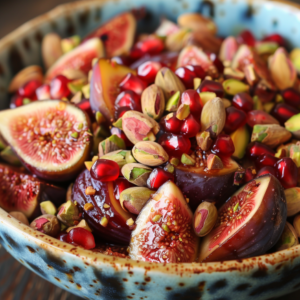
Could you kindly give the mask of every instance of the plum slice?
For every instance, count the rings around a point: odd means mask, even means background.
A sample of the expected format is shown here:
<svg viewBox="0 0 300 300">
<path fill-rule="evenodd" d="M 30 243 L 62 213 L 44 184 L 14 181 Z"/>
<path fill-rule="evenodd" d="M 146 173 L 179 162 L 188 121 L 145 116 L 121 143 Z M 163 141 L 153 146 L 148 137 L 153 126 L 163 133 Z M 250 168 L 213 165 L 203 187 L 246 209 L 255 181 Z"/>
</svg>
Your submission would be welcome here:
<svg viewBox="0 0 300 300">
<path fill-rule="evenodd" d="M 185 262 L 193 262 L 196 258 L 198 246 L 198 238 L 194 232 L 192 223 L 193 219 L 193 215 L 187 204 L 179 188 L 171 181 L 166 181 L 159 189 L 148 201 L 140 213 L 136 221 L 136 227 L 132 234 L 129 250 L 129 256 L 133 259 L 143 261 L 166 263 Z"/>
<path fill-rule="evenodd" d="M 88 225 L 93 229 L 93 233 L 95 234 L 103 240 L 118 244 L 129 244 L 132 229 L 133 228 L 126 223 L 129 219 L 135 220 L 135 215 L 129 213 L 122 209 L 121 205 L 114 191 L 114 186 L 112 182 L 101 182 L 92 178 L 89 171 L 85 169 L 77 178 L 73 187 L 72 194 L 72 202 L 77 201 L 79 209 L 81 210 L 83 218 L 87 221 Z M 95 190 L 94 194 L 86 195 L 86 188 L 91 187 Z M 85 210 L 84 208 L 86 203 L 90 203 L 93 205 L 93 209 Z M 124 184 L 122 180 L 121 185 Z M 119 194 L 120 190 L 116 192 Z"/>
<path fill-rule="evenodd" d="M 268 174 L 252 180 L 236 192 L 218 211 L 218 219 L 214 228 L 203 240 L 200 249 L 199 261 L 204 262 L 219 261 L 252 257 L 264 254 L 272 247 L 276 244 L 282 233 L 286 222 L 287 212 L 286 200 L 282 186 L 279 182 L 273 175 Z"/>
<path fill-rule="evenodd" d="M 193 211 L 203 201 L 209 199 L 216 202 L 217 207 L 221 205 L 235 192 L 237 188 L 234 184 L 234 175 L 236 171 L 240 170 L 240 166 L 232 159 L 223 159 L 224 169 L 208 170 L 203 167 L 197 167 L 185 165 L 180 165 L 175 168 L 175 182 L 181 190 L 184 195 L 189 199 L 189 204 Z"/>
<path fill-rule="evenodd" d="M 66 199 L 66 191 L 63 189 L 47 183 L 42 182 L 35 177 L 20 171 L 19 169 L 0 164 L 0 207 L 8 212 L 15 211 L 21 212 L 29 219 L 33 219 L 41 214 L 39 203 L 47 200 L 51 201 L 58 206 Z"/>
<path fill-rule="evenodd" d="M 47 180 L 59 182 L 66 181 L 76 177 L 83 167 L 89 155 L 90 149 L 90 134 L 89 132 L 90 122 L 87 116 L 82 110 L 71 104 L 63 101 L 53 100 L 47 100 L 43 101 L 36 101 L 25 106 L 0 112 L 0 133 L 4 140 L 8 143 L 27 169 L 40 178 Z"/>
</svg>

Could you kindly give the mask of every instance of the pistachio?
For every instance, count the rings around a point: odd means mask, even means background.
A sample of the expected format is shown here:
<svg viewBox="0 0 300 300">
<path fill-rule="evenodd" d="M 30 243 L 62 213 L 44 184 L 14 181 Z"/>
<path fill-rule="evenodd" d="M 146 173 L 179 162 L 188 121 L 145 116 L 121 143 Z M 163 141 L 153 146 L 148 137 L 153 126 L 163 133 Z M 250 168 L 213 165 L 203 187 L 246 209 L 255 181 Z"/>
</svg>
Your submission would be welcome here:
<svg viewBox="0 0 300 300">
<path fill-rule="evenodd" d="M 99 143 L 99 158 L 108 153 L 118 150 L 122 149 L 126 149 L 126 146 L 124 140 L 120 138 L 116 135 L 113 135 Z"/>
<path fill-rule="evenodd" d="M 199 94 L 199 95 L 201 99 L 201 101 L 203 105 L 207 103 L 208 101 L 217 97 L 215 93 L 213 92 L 202 92 L 200 93 Z"/>
<path fill-rule="evenodd" d="M 148 189 L 150 188 L 142 187 L 134 187 L 123 190 L 120 195 L 120 203 L 123 209 L 128 212 L 138 215 L 144 206 L 151 196 L 151 195 L 155 193 L 155 191 Z"/>
<path fill-rule="evenodd" d="M 292 145 L 290 149 L 289 156 L 294 162 L 299 169 L 300 167 L 300 145 Z"/>
<path fill-rule="evenodd" d="M 217 135 L 223 130 L 225 124 L 226 118 L 226 113 L 223 101 L 220 98 L 216 97 L 216 98 L 209 100 L 204 106 L 201 113 L 201 130 L 204 131 L 209 128 L 211 127 L 214 134 Z"/>
<path fill-rule="evenodd" d="M 296 48 L 292 50 L 289 56 L 298 74 L 300 73 L 300 49 L 298 48 Z"/>
<path fill-rule="evenodd" d="M 72 190 L 74 185 L 72 182 L 68 187 L 66 195 L 66 202 L 72 199 L 72 196 L 71 198 L 72 194 Z"/>
<path fill-rule="evenodd" d="M 125 157 L 126 163 L 135 163 L 137 162 L 132 154 L 132 151 L 127 151 Z"/>
<path fill-rule="evenodd" d="M 122 117 L 122 127 L 125 134 L 130 141 L 134 144 L 140 141 L 147 139 L 151 141 L 155 141 L 156 137 L 155 136 L 158 132 L 160 128 L 159 124 L 155 120 L 144 114 L 136 111 L 127 111 Z"/>
<path fill-rule="evenodd" d="M 275 246 L 276 251 L 284 250 L 292 247 L 299 244 L 297 234 L 295 231 L 295 230 L 292 225 L 288 222 L 287 221 L 283 231 L 283 232 L 279 240 Z"/>
<path fill-rule="evenodd" d="M 88 99 L 90 98 L 90 85 L 89 83 L 85 85 L 84 85 L 81 90 L 85 98 Z"/>
<path fill-rule="evenodd" d="M 164 170 L 170 173 L 174 173 L 175 169 L 173 165 L 171 163 L 167 163 L 164 168 Z"/>
<path fill-rule="evenodd" d="M 71 201 L 67 201 L 67 202 L 60 206 L 59 213 L 58 211 L 57 217 L 60 221 L 69 227 L 76 225 L 77 222 L 81 220 L 80 219 L 79 215 L 80 215 L 78 207 Z"/>
<path fill-rule="evenodd" d="M 300 187 L 295 187 L 293 188 L 285 189 L 284 193 L 285 193 L 286 200 L 287 206 L 287 216 L 290 217 L 295 215 L 300 212 Z"/>
<path fill-rule="evenodd" d="M 83 80 L 87 81 L 87 76 L 82 71 L 74 69 L 65 69 L 64 71 L 63 69 L 61 74 L 68 78 L 70 80 L 85 79 Z"/>
<path fill-rule="evenodd" d="M 87 224 L 86 220 L 82 219 L 84 220 L 81 220 L 78 224 L 78 225 L 71 227 L 67 228 L 66 232 L 68 233 L 69 232 L 73 229 L 76 228 L 82 228 L 87 230 L 91 232 L 92 232 L 92 230 L 88 224 Z"/>
<path fill-rule="evenodd" d="M 102 113 L 98 111 L 97 113 L 96 111 L 95 117 L 97 124 L 101 125 L 101 124 L 105 123 L 106 120 Z"/>
<path fill-rule="evenodd" d="M 206 151 L 210 149 L 212 145 L 213 141 L 212 142 L 211 136 L 209 131 L 205 131 L 197 133 L 196 137 L 197 145 L 204 151 Z"/>
<path fill-rule="evenodd" d="M 168 161 L 169 157 L 168 155 L 161 145 L 157 143 L 149 141 L 143 141 L 136 143 L 132 150 L 132 153 L 135 159 L 140 163 L 150 166 L 158 166 Z"/>
<path fill-rule="evenodd" d="M 126 156 L 128 152 L 131 152 L 127 150 L 115 150 L 117 151 L 110 152 L 102 156 L 101 159 L 106 159 L 114 161 L 118 164 L 121 169 L 127 162 L 126 161 Z"/>
<path fill-rule="evenodd" d="M 24 224 L 25 225 L 29 226 L 29 222 L 27 218 L 24 213 L 17 211 L 11 211 L 13 212 L 9 212 L 9 214 L 20 222 Z"/>
<path fill-rule="evenodd" d="M 241 81 L 234 79 L 228 79 L 223 82 L 223 87 L 226 94 L 233 96 L 237 94 L 237 93 L 248 92 L 250 87 Z"/>
<path fill-rule="evenodd" d="M 82 98 L 82 93 L 83 92 L 79 91 L 78 92 L 77 91 L 71 99 L 70 102 L 74 104 L 77 104 L 81 102 Z"/>
<path fill-rule="evenodd" d="M 269 67 L 271 75 L 272 78 L 276 85 L 280 90 L 284 90 L 285 89 L 293 86 L 295 82 L 297 77 L 297 73 L 295 68 L 289 58 L 284 48 L 280 48 L 278 49 L 277 49 L 273 56 L 270 57 L 269 62 Z"/>
<path fill-rule="evenodd" d="M 95 195 L 96 191 L 92 186 L 88 186 L 85 191 L 85 194 L 88 195 Z"/>
<path fill-rule="evenodd" d="M 232 61 L 233 58 L 238 49 L 238 44 L 235 38 L 235 37 L 230 36 L 225 39 L 224 40 L 222 43 L 219 54 L 219 59 L 224 62 L 225 61 Z"/>
<path fill-rule="evenodd" d="M 23 69 L 16 74 L 11 81 L 8 89 L 9 93 L 13 93 L 17 91 L 20 87 L 24 86 L 27 82 L 34 80 L 38 81 L 42 83 L 44 79 L 43 72 L 41 67 L 36 65 L 32 65 Z"/>
<path fill-rule="evenodd" d="M 86 161 L 85 163 L 85 167 L 90 171 L 91 168 L 94 163 L 95 162 L 90 161 Z"/>
<path fill-rule="evenodd" d="M 168 68 L 163 66 L 157 74 L 155 80 L 155 84 L 162 89 L 163 92 L 166 99 L 169 99 L 173 94 L 174 93 L 178 91 L 181 93 L 185 91 L 185 87 L 181 80 Z"/>
<path fill-rule="evenodd" d="M 194 230 L 197 236 L 202 237 L 208 234 L 213 228 L 217 221 L 218 215 L 217 209 L 213 203 L 203 201 L 197 208 L 194 214 L 193 223 Z"/>
<path fill-rule="evenodd" d="M 178 105 L 179 107 L 180 95 L 181 93 L 178 91 L 172 95 L 169 99 L 166 104 L 166 111 L 172 112 L 177 111 Z"/>
<path fill-rule="evenodd" d="M 295 230 L 296 234 L 299 239 L 300 235 L 300 214 L 299 214 L 296 216 L 295 217 L 293 221 L 293 226 Z"/>
<path fill-rule="evenodd" d="M 19 159 L 15 153 L 10 146 L 6 146 L 5 149 L 0 152 L 0 155 L 1 159 L 2 159 L 8 163 L 15 166 L 21 166 L 21 163 Z"/>
<path fill-rule="evenodd" d="M 79 45 L 81 41 L 81 40 L 80 36 L 76 35 L 68 38 L 66 38 L 61 40 L 61 46 L 63 53 L 65 53 L 69 52 Z"/>
<path fill-rule="evenodd" d="M 119 118 L 115 123 L 114 121 L 113 126 L 118 128 L 122 130 L 123 129 L 122 126 L 122 118 Z"/>
<path fill-rule="evenodd" d="M 42 43 L 42 55 L 44 64 L 47 70 L 48 69 L 64 54 L 63 53 L 61 46 L 61 39 L 59 35 L 55 33 L 49 33 L 44 36 Z"/>
<path fill-rule="evenodd" d="M 224 68 L 224 73 L 223 71 L 224 76 L 226 79 L 230 79 L 243 80 L 245 78 L 245 74 L 242 72 L 236 69 L 233 69 L 229 67 L 225 67 L 227 68 Z"/>
<path fill-rule="evenodd" d="M 218 156 L 213 154 L 209 154 L 207 158 L 207 169 L 210 170 L 223 169 L 224 166 L 222 160 Z"/>
<path fill-rule="evenodd" d="M 68 83 L 68 88 L 74 96 L 77 92 L 83 91 L 82 90 L 82 89 L 86 84 L 87 83 L 85 79 L 78 79 L 74 80 Z"/>
<path fill-rule="evenodd" d="M 196 164 L 196 163 L 195 159 L 188 155 L 189 154 L 184 153 L 183 155 L 182 153 L 181 159 L 181 163 L 185 164 L 186 165 L 190 165 L 192 166 Z"/>
<path fill-rule="evenodd" d="M 144 165 L 137 163 L 130 163 L 125 165 L 124 165 L 121 170 L 122 173 L 125 178 L 130 182 L 138 186 L 147 186 L 146 182 L 152 170 L 152 169 Z"/>
<path fill-rule="evenodd" d="M 143 91 L 141 98 L 141 104 L 143 113 L 156 120 L 161 118 L 163 114 L 165 107 L 165 98 L 162 89 L 154 84 L 153 84 L 149 86 Z"/>
<path fill-rule="evenodd" d="M 60 224 L 57 218 L 57 217 L 54 216 L 49 214 L 45 214 L 41 216 L 40 216 L 33 221 L 31 222 L 30 227 L 41 232 L 53 237 L 55 237 L 59 234 L 60 230 Z"/>
<path fill-rule="evenodd" d="M 194 90 L 197 90 L 200 85 L 202 81 L 202 79 L 197 77 L 195 77 L 194 79 L 193 77 L 193 82 Z"/>
<path fill-rule="evenodd" d="M 170 51 L 179 51 L 186 46 L 191 35 L 191 33 L 190 29 L 186 28 L 180 28 L 180 29 L 167 35 L 165 42 L 166 49 Z"/>
<path fill-rule="evenodd" d="M 253 98 L 253 102 L 254 106 L 253 105 L 253 110 L 264 110 L 263 107 L 263 105 L 261 101 L 257 95 L 256 94 Z"/>
<path fill-rule="evenodd" d="M 254 125 L 252 134 L 251 138 L 251 142 L 257 141 L 267 145 L 273 148 L 287 141 L 292 137 L 291 133 L 283 127 L 279 125 L 275 124 L 261 124 L 263 125 L 257 124 L 259 125 Z"/>
<path fill-rule="evenodd" d="M 100 223 L 103 227 L 106 227 L 108 225 L 108 221 L 109 221 L 107 217 L 105 216 L 101 218 Z"/>
<path fill-rule="evenodd" d="M 173 166 L 178 166 L 180 164 L 180 160 L 178 158 L 172 157 L 170 160 L 170 164 L 175 165 Z"/>
<path fill-rule="evenodd" d="M 245 75 L 245 77 L 249 85 L 252 86 L 256 84 L 258 82 L 259 78 L 255 71 L 254 67 L 251 63 L 243 68 L 243 71 Z"/>
<path fill-rule="evenodd" d="M 57 214 L 57 209 L 55 205 L 54 206 L 53 202 L 49 201 L 45 201 L 40 203 L 40 207 L 42 214 L 46 214 L 55 215 Z"/>
<path fill-rule="evenodd" d="M 93 210 L 94 209 L 94 205 L 91 203 L 86 203 L 84 206 L 84 210 L 86 211 Z M 90 190 L 91 190 L 91 187 L 86 188 Z M 92 195 L 96 194 L 94 192 L 93 191 Z"/>
<path fill-rule="evenodd" d="M 162 215 L 158 214 L 156 215 L 152 218 L 153 223 L 154 222 L 157 222 L 161 219 Z"/>
<path fill-rule="evenodd" d="M 285 128 L 291 132 L 295 138 L 300 139 L 300 113 L 293 116 L 285 122 Z"/>
<path fill-rule="evenodd" d="M 184 120 L 185 119 L 189 116 L 190 112 L 190 106 L 187 104 L 182 103 L 178 108 L 176 114 L 176 118 L 180 120 Z"/>
</svg>

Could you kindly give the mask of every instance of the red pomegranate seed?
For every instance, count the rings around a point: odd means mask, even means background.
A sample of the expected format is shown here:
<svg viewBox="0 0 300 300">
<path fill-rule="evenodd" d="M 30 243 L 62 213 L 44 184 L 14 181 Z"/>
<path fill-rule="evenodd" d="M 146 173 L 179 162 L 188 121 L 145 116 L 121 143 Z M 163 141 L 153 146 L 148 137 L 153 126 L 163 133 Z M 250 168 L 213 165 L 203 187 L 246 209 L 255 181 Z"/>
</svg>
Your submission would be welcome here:
<svg viewBox="0 0 300 300">
<path fill-rule="evenodd" d="M 206 80 L 203 80 L 199 87 L 198 86 L 197 92 L 214 92 L 217 96 L 222 98 L 224 96 L 224 92 L 223 87 L 221 83 L 210 80 L 204 79 Z"/>
<path fill-rule="evenodd" d="M 123 178 L 118 178 L 117 180 L 113 182 L 114 189 L 114 193 L 116 200 L 118 200 L 120 199 L 120 195 L 124 190 L 134 186 L 134 185 L 130 183 L 127 179 Z"/>
<path fill-rule="evenodd" d="M 193 116 L 198 120 L 200 119 L 201 111 L 202 110 L 201 101 L 200 97 L 197 91 L 190 89 L 185 91 L 184 91 L 181 96 L 181 104 L 186 104 L 190 106 L 190 111 Z"/>
<path fill-rule="evenodd" d="M 218 70 L 220 74 L 221 73 L 222 74 L 224 70 L 224 66 L 222 62 L 215 53 L 210 53 L 209 55 L 210 59 Z"/>
<path fill-rule="evenodd" d="M 191 70 L 193 70 L 196 75 L 197 78 L 204 79 L 206 75 L 206 73 L 203 68 L 199 65 L 187 65 L 188 66 L 185 66 Z"/>
<path fill-rule="evenodd" d="M 125 113 L 125 112 L 130 110 L 130 107 L 118 107 L 117 109 L 116 107 L 115 114 L 115 120 L 116 120 L 122 117 Z"/>
<path fill-rule="evenodd" d="M 272 167 L 276 164 L 279 159 L 276 157 L 272 155 L 268 154 L 264 154 L 260 156 L 259 156 L 256 161 L 256 165 L 258 169 L 260 169 L 266 166 L 272 166 Z"/>
<path fill-rule="evenodd" d="M 276 177 L 276 171 L 275 167 L 271 166 L 264 166 L 266 167 L 262 167 L 258 172 L 256 176 L 257 177 L 267 174 L 270 174 Z"/>
<path fill-rule="evenodd" d="M 235 131 L 239 128 L 245 125 L 247 121 L 247 114 L 243 111 L 233 106 L 229 106 L 231 107 L 226 108 L 226 121 L 225 125 L 224 130 L 227 134 L 229 134 Z"/>
<path fill-rule="evenodd" d="M 133 47 L 130 53 L 130 57 L 134 59 L 138 59 L 145 55 L 146 54 L 154 55 L 158 54 L 163 51 L 164 47 L 164 43 L 161 38 L 151 35 L 141 41 L 138 41 Z"/>
<path fill-rule="evenodd" d="M 274 156 L 275 155 L 275 151 L 268 146 L 264 144 L 257 142 L 255 142 L 248 145 L 247 151 L 249 156 L 255 159 L 265 154 L 270 154 L 268 155 Z"/>
<path fill-rule="evenodd" d="M 239 93 L 234 96 L 232 102 L 233 106 L 237 108 L 242 110 L 247 113 L 248 112 L 252 110 L 253 108 L 254 103 L 252 97 L 247 93 L 242 92 L 244 93 Z"/>
<path fill-rule="evenodd" d="M 38 100 L 44 100 L 51 99 L 50 92 L 50 85 L 46 84 L 43 85 L 36 89 L 36 96 Z"/>
<path fill-rule="evenodd" d="M 299 113 L 299 110 L 285 103 L 278 103 L 273 109 L 271 113 L 282 125 L 290 118 L 294 115 Z"/>
<path fill-rule="evenodd" d="M 285 189 L 295 187 L 297 186 L 298 174 L 298 169 L 296 165 L 292 159 L 287 157 L 285 157 L 278 161 L 275 166 L 277 169 L 277 176 L 280 181 L 282 185 Z"/>
<path fill-rule="evenodd" d="M 11 109 L 25 105 L 31 102 L 31 100 L 27 98 L 24 98 L 15 94 L 12 98 L 10 103 L 10 107 Z"/>
<path fill-rule="evenodd" d="M 115 106 L 116 108 L 123 107 L 127 107 L 131 109 L 132 110 L 141 111 L 140 96 L 133 91 L 129 90 L 128 90 L 121 92 L 117 97 L 115 101 Z"/>
<path fill-rule="evenodd" d="M 279 122 L 269 114 L 267 112 L 260 110 L 255 110 L 248 112 L 247 119 L 247 124 L 251 127 L 252 127 L 257 124 L 279 124 Z"/>
<path fill-rule="evenodd" d="M 185 153 L 189 153 L 189 152 L 191 148 L 191 143 L 189 139 L 187 137 L 180 135 L 171 134 L 165 133 L 159 138 L 159 142 L 164 149 L 168 154 L 171 157 L 181 158 L 182 154 Z"/>
<path fill-rule="evenodd" d="M 262 103 L 267 103 L 273 101 L 276 95 L 276 92 L 267 88 L 266 86 L 259 84 L 258 83 L 254 89 L 254 95 L 258 96 L 258 97 Z"/>
<path fill-rule="evenodd" d="M 98 159 L 92 166 L 90 173 L 92 178 L 103 182 L 107 182 L 116 180 L 119 176 L 119 167 L 117 163 L 111 160 L 103 159 Z"/>
<path fill-rule="evenodd" d="M 134 92 L 139 95 L 141 95 L 144 90 L 147 86 L 147 85 L 143 80 L 136 76 L 130 73 L 128 73 L 119 85 L 121 91 L 129 90 Z"/>
<path fill-rule="evenodd" d="M 116 127 L 112 127 L 111 130 L 110 129 L 112 135 L 116 135 L 120 138 L 124 140 L 126 146 L 129 147 L 133 147 L 133 145 L 128 139 L 124 132 L 120 129 Z"/>
<path fill-rule="evenodd" d="M 299 107 L 300 105 L 300 93 L 296 91 L 296 90 L 292 88 L 289 88 L 281 92 L 281 94 L 287 104 L 288 104 L 295 107 Z"/>
<path fill-rule="evenodd" d="M 68 233 L 67 238 L 68 243 L 74 243 L 81 246 L 87 250 L 92 249 L 96 247 L 95 240 L 93 234 L 89 231 L 83 228 L 78 227 L 73 229 Z"/>
<path fill-rule="evenodd" d="M 154 61 L 147 61 L 137 67 L 137 76 L 142 79 L 142 80 L 148 84 L 150 84 L 154 83 L 157 73 L 161 68 L 165 66 L 163 63 Z"/>
<path fill-rule="evenodd" d="M 35 93 L 36 89 L 40 87 L 42 85 L 40 81 L 36 80 L 31 80 L 24 85 L 18 89 L 18 95 L 25 98 L 30 98 L 31 100 L 34 96 L 35 98 Z"/>
<path fill-rule="evenodd" d="M 255 178 L 256 174 L 256 170 L 252 167 L 248 168 L 247 168 L 245 172 L 244 178 L 244 182 L 246 183 L 250 181 Z"/>
<path fill-rule="evenodd" d="M 71 81 L 69 79 L 62 75 L 58 75 L 51 81 L 50 86 L 50 94 L 52 99 L 61 99 L 69 96 L 71 93 L 68 87 L 68 83 Z"/>
<path fill-rule="evenodd" d="M 175 73 L 182 81 L 187 89 L 193 89 L 194 87 L 194 78 L 197 77 L 203 79 L 205 76 L 205 72 L 201 66 L 197 66 L 187 65 L 188 66 L 181 67 L 176 70 Z"/>
<path fill-rule="evenodd" d="M 91 108 L 89 99 L 84 99 L 82 100 L 78 103 L 75 105 L 83 111 L 88 114 L 88 115 L 92 121 L 95 121 L 95 115 L 92 110 Z"/>
<path fill-rule="evenodd" d="M 157 189 L 166 182 L 170 180 L 174 181 L 174 175 L 171 173 L 164 170 L 160 168 L 155 168 L 150 174 L 150 175 L 147 181 L 147 186 L 151 189 Z"/>
<path fill-rule="evenodd" d="M 228 158 L 226 157 L 231 157 L 235 150 L 235 148 L 232 140 L 230 136 L 225 134 L 219 134 L 215 142 L 212 147 L 212 152 L 221 157 Z"/>
<path fill-rule="evenodd" d="M 129 56 L 122 55 L 120 56 L 116 56 L 111 58 L 111 61 L 121 65 L 129 66 L 131 65 L 133 61 Z"/>
<path fill-rule="evenodd" d="M 250 30 L 243 30 L 237 37 L 237 39 L 238 43 L 243 44 L 245 44 L 251 47 L 254 47 L 256 42 L 255 38 Z"/>
<path fill-rule="evenodd" d="M 178 134 L 180 133 L 183 122 L 183 121 L 180 120 L 176 118 L 176 114 L 174 112 L 172 117 L 169 117 L 168 115 L 161 119 L 160 123 L 163 129 L 166 131 L 171 133 Z"/>
<path fill-rule="evenodd" d="M 279 34 L 277 33 L 273 33 L 275 34 L 271 34 L 265 37 L 264 37 L 262 41 L 274 42 L 278 44 L 280 46 L 285 47 L 286 45 L 285 39 Z"/>
<path fill-rule="evenodd" d="M 57 236 L 57 239 L 63 242 L 69 243 L 68 242 L 67 238 L 68 234 L 63 232 L 61 233 Z"/>
<path fill-rule="evenodd" d="M 185 136 L 189 138 L 196 136 L 196 135 L 200 130 L 201 129 L 200 122 L 197 120 L 195 118 L 191 113 L 183 122 L 181 129 L 181 133 Z"/>
</svg>

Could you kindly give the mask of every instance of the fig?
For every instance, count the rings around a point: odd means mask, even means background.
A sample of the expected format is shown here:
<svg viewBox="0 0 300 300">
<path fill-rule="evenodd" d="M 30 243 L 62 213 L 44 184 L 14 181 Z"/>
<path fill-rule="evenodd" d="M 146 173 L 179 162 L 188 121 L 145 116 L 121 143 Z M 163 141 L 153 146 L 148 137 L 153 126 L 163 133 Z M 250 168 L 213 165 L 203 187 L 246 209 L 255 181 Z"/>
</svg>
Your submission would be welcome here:
<svg viewBox="0 0 300 300">
<path fill-rule="evenodd" d="M 236 188 L 234 185 L 234 173 L 240 169 L 239 165 L 234 160 L 228 159 L 222 159 L 224 167 L 220 169 L 207 170 L 204 166 L 200 167 L 188 165 L 180 165 L 175 168 L 175 182 L 187 198 L 189 198 L 189 204 L 193 212 L 201 202 L 207 199 L 215 201 L 217 206 L 221 205 L 235 192 Z"/>
<path fill-rule="evenodd" d="M 90 70 L 93 59 L 98 58 L 104 57 L 104 50 L 102 42 L 98 38 L 94 38 L 82 44 L 71 51 L 65 54 L 58 59 L 51 67 L 47 72 L 45 80 L 49 82 L 58 75 L 62 74 L 65 70 L 72 69 L 79 70 L 87 74 Z"/>
<path fill-rule="evenodd" d="M 287 215 L 287 206 L 283 188 L 279 182 L 274 176 L 268 174 L 252 180 L 242 187 L 219 209 L 217 222 L 213 230 L 203 239 L 200 250 L 199 261 L 204 262 L 219 261 L 252 257 L 264 254 L 277 243 L 284 229 Z"/>
<path fill-rule="evenodd" d="M 55 182 L 67 181 L 75 177 L 83 167 L 84 162 L 89 155 L 90 149 L 89 134 L 89 120 L 86 114 L 82 110 L 67 102 L 56 100 L 46 100 L 42 101 L 36 101 L 27 105 L 15 109 L 5 110 L 0 112 L 0 131 L 3 138 L 10 146 L 27 169 L 40 178 Z"/>
<path fill-rule="evenodd" d="M 77 203 L 78 208 L 82 212 L 82 216 L 93 231 L 93 233 L 103 240 L 119 244 L 129 244 L 131 232 L 131 227 L 126 224 L 126 221 L 131 218 L 134 220 L 135 216 L 123 210 L 114 192 L 114 187 L 113 182 L 101 182 L 92 178 L 89 171 L 85 169 L 77 178 L 73 187 L 72 194 L 72 201 Z M 92 195 L 87 195 L 85 192 L 88 187 L 92 187 L 95 191 Z M 93 209 L 85 210 L 84 208 L 87 203 L 93 204 Z"/>
<path fill-rule="evenodd" d="M 104 44 L 107 57 L 117 56 L 128 53 L 133 44 L 135 35 L 136 27 L 136 21 L 134 15 L 130 12 L 126 12 L 118 15 L 102 25 L 87 36 L 85 40 L 96 37 L 101 39 Z"/>
<path fill-rule="evenodd" d="M 116 88 L 128 73 L 136 75 L 135 71 L 123 65 L 118 65 L 117 63 L 104 59 L 99 59 L 99 61 L 94 64 L 90 86 L 90 102 L 92 110 L 96 111 L 100 111 L 103 116 L 109 121 L 114 118 L 115 112 L 115 101 L 119 92 L 117 88 Z"/>
<path fill-rule="evenodd" d="M 49 200 L 59 206 L 64 200 L 66 196 L 66 191 L 63 189 L 47 183 L 42 182 L 35 177 L 20 171 L 19 169 L 0 164 L 0 207 L 9 212 L 22 212 L 28 219 L 32 219 L 36 217 L 40 214 L 40 202 Z"/>
<path fill-rule="evenodd" d="M 192 262 L 196 259 L 198 244 L 198 238 L 195 234 L 193 228 L 193 215 L 185 200 L 181 191 L 172 181 L 168 181 L 159 188 L 159 189 L 148 201 L 140 213 L 136 221 L 136 227 L 132 233 L 129 249 L 129 256 L 133 259 L 143 261 L 166 263 Z"/>
</svg>

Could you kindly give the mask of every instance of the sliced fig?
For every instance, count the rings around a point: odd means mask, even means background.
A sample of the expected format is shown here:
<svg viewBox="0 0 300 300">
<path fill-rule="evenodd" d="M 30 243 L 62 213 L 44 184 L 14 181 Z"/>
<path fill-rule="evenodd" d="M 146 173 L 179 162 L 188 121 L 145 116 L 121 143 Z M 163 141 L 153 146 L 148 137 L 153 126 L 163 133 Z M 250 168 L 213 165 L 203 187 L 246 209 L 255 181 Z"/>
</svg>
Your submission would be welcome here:
<svg viewBox="0 0 300 300">
<path fill-rule="evenodd" d="M 118 65 L 117 63 L 104 59 L 99 59 L 99 61 L 94 65 L 92 75 L 90 87 L 90 102 L 92 110 L 101 112 L 108 121 L 114 118 L 115 110 L 115 101 L 119 92 L 117 87 L 127 74 L 130 73 L 136 75 L 135 71 L 123 65 Z"/>
<path fill-rule="evenodd" d="M 236 192 L 218 211 L 218 220 L 213 230 L 203 239 L 200 250 L 199 261 L 203 262 L 218 261 L 251 257 L 264 254 L 276 244 L 282 233 L 286 222 L 287 212 L 286 200 L 282 186 L 274 176 L 268 174 L 252 180 Z"/>
<path fill-rule="evenodd" d="M 21 212 L 30 220 L 41 214 L 40 207 L 40 202 L 50 200 L 58 206 L 65 200 L 66 195 L 66 191 L 63 189 L 41 181 L 31 175 L 21 172 L 19 169 L 0 164 L 0 207 L 8 212 L 14 211 Z"/>
<path fill-rule="evenodd" d="M 193 262 L 196 258 L 198 246 L 198 238 L 195 234 L 193 228 L 193 215 L 184 198 L 180 190 L 172 181 L 168 181 L 160 187 L 158 191 L 150 198 L 140 213 L 136 221 L 136 227 L 133 232 L 129 248 L 129 256 L 133 259 L 143 261 L 166 263 Z"/>
<path fill-rule="evenodd" d="M 47 72 L 46 77 L 47 82 L 51 81 L 56 76 L 61 74 L 67 70 L 73 69 L 83 71 L 86 75 L 90 70 L 93 59 L 98 58 L 104 57 L 104 50 L 103 43 L 98 38 L 94 38 L 89 40 L 86 42 L 80 45 L 71 51 L 65 54 L 58 59 L 51 67 Z"/>
<path fill-rule="evenodd" d="M 85 113 L 75 106 L 67 102 L 56 100 L 47 100 L 43 101 L 36 101 L 30 104 L 15 109 L 5 110 L 0 112 L 0 131 L 3 138 L 13 150 L 27 169 L 37 176 L 43 179 L 57 182 L 66 181 L 76 177 L 76 176 L 84 166 L 84 162 L 88 158 L 90 149 L 89 134 L 90 121 Z"/>
<path fill-rule="evenodd" d="M 215 201 L 217 206 L 221 205 L 234 193 L 237 188 L 234 184 L 234 173 L 239 170 L 240 166 L 233 160 L 229 159 L 227 160 L 223 159 L 224 168 L 208 170 L 204 167 L 198 167 L 186 165 L 180 165 L 175 168 L 175 182 L 187 198 L 189 198 L 189 204 L 192 210 L 195 210 L 200 203 L 205 200 L 208 199 Z"/>
<path fill-rule="evenodd" d="M 111 19 L 100 27 L 87 36 L 85 40 L 96 37 L 101 39 L 104 44 L 107 57 L 117 56 L 128 53 L 133 44 L 136 28 L 136 21 L 134 15 L 130 12 L 127 12 L 120 14 Z"/>
<path fill-rule="evenodd" d="M 115 198 L 114 187 L 112 182 L 101 182 L 92 178 L 89 171 L 85 170 L 77 178 L 72 191 L 72 202 L 77 201 L 79 209 L 83 212 L 82 217 L 86 220 L 93 232 L 103 240 L 119 244 L 129 244 L 131 232 L 131 227 L 126 224 L 126 221 L 130 219 L 135 219 L 134 215 L 129 213 L 122 209 L 120 202 Z M 88 187 L 92 187 L 95 191 L 93 194 L 85 192 Z M 92 209 L 85 210 L 85 205 L 88 203 L 92 204 Z"/>
</svg>

